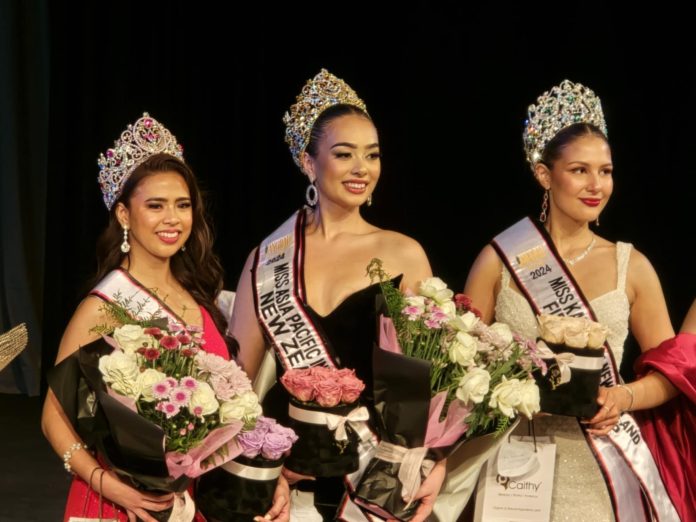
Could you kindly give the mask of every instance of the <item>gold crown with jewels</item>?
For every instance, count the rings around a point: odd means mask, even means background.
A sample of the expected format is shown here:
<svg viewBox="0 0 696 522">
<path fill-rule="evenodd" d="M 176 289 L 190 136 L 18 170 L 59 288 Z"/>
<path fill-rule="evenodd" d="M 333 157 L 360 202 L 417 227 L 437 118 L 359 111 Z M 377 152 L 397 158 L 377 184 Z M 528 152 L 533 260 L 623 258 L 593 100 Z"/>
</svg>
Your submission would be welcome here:
<svg viewBox="0 0 696 522">
<path fill-rule="evenodd" d="M 523 135 L 524 146 L 527 160 L 532 167 L 540 161 L 546 145 L 563 129 L 577 123 L 588 123 L 594 125 L 607 135 L 607 130 L 600 100 L 591 89 L 580 84 L 565 80 L 559 85 L 554 87 L 537 98 L 537 103 L 530 105 Z"/>
<path fill-rule="evenodd" d="M 124 185 L 134 170 L 151 156 L 161 153 L 169 154 L 183 161 L 183 147 L 177 143 L 175 136 L 160 123 L 145 112 L 141 118 L 126 128 L 115 142 L 114 146 L 99 156 L 98 163 L 100 170 L 98 179 L 106 206 L 110 210 L 121 194 Z"/>
<path fill-rule="evenodd" d="M 297 97 L 296 102 L 284 116 L 282 121 L 286 124 L 285 140 L 289 147 L 295 163 L 301 168 L 301 157 L 309 141 L 313 125 L 322 112 L 335 105 L 344 104 L 355 106 L 367 114 L 366 104 L 358 97 L 355 91 L 342 80 L 330 73 L 326 69 L 322 69 L 317 75 L 306 83 Z"/>
</svg>

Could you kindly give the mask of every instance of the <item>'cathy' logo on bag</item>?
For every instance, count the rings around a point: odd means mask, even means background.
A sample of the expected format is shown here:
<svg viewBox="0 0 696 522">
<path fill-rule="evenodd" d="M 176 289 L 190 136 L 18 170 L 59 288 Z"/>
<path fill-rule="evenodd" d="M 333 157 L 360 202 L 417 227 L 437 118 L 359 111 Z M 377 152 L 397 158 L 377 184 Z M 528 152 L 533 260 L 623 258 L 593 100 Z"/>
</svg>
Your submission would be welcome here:
<svg viewBox="0 0 696 522">
<path fill-rule="evenodd" d="M 504 489 L 532 491 L 537 492 L 543 482 L 519 481 L 512 480 L 508 477 L 497 475 L 496 480 L 497 484 L 501 485 Z"/>
</svg>

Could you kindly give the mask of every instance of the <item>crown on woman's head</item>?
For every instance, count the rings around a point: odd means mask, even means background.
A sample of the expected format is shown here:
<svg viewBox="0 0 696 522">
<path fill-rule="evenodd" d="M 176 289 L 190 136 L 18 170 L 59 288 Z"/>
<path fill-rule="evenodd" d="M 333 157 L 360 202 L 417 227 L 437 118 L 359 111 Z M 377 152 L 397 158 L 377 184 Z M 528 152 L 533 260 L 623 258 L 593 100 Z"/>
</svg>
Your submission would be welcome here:
<svg viewBox="0 0 696 522">
<path fill-rule="evenodd" d="M 285 140 L 289 147 L 295 163 L 301 168 L 301 155 L 305 150 L 310 138 L 312 127 L 317 119 L 323 111 L 335 105 L 345 104 L 354 106 L 367 113 L 365 104 L 357 95 L 354 90 L 343 81 L 323 68 L 316 76 L 305 84 L 301 92 L 297 97 L 296 102 L 284 116 L 282 121 L 286 124 Z"/>
<path fill-rule="evenodd" d="M 577 123 L 588 123 L 594 125 L 607 135 L 606 125 L 600 100 L 591 89 L 580 84 L 565 80 L 559 85 L 554 87 L 537 98 L 537 105 L 530 105 L 523 135 L 524 144 L 527 160 L 532 167 L 540 161 L 546 145 L 563 129 Z"/>
<path fill-rule="evenodd" d="M 114 143 L 114 147 L 99 155 L 98 162 L 100 170 L 98 179 L 106 206 L 110 210 L 121 194 L 124 185 L 134 170 L 151 156 L 161 153 L 169 154 L 183 161 L 183 147 L 177 143 L 176 138 L 160 123 L 145 112 L 142 117 L 133 124 L 129 124 L 127 128 Z"/>
</svg>

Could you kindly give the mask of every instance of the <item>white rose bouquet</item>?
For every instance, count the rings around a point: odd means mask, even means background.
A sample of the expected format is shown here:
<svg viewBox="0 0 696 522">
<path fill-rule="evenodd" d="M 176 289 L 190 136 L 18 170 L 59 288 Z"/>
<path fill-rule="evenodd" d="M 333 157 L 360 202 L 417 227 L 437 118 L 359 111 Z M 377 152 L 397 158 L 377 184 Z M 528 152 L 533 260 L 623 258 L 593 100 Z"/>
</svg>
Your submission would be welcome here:
<svg viewBox="0 0 696 522">
<path fill-rule="evenodd" d="M 537 345 L 540 356 L 548 367 L 546 375 L 536 374 L 535 378 L 540 389 L 540 400 L 542 412 L 586 418 L 594 417 L 598 409 L 597 399 L 604 360 L 604 347 L 608 330 L 604 325 L 581 317 L 566 317 L 547 314 L 543 314 L 537 317 L 539 336 Z"/>
<path fill-rule="evenodd" d="M 536 351 L 536 345 L 515 336 L 507 325 L 499 323 L 488 326 L 479 320 L 479 313 L 471 305 L 471 300 L 463 294 L 455 295 L 440 278 L 430 278 L 422 282 L 416 295 L 405 293 L 394 287 L 391 278 L 382 269 L 381 261 L 374 259 L 368 267 L 368 274 L 381 284 L 385 310 L 380 325 L 380 346 L 375 348 L 373 359 L 375 406 L 381 417 L 381 442 L 357 489 L 355 502 L 383 517 L 409 520 L 417 508 L 410 500 L 435 461 L 447 456 L 466 440 L 491 433 L 498 436 L 505 432 L 518 413 L 530 418 L 540 409 L 539 392 L 532 373 L 544 366 Z M 422 477 L 400 479 L 399 468 L 417 449 L 422 453 L 423 466 L 408 466 L 422 471 Z"/>
</svg>

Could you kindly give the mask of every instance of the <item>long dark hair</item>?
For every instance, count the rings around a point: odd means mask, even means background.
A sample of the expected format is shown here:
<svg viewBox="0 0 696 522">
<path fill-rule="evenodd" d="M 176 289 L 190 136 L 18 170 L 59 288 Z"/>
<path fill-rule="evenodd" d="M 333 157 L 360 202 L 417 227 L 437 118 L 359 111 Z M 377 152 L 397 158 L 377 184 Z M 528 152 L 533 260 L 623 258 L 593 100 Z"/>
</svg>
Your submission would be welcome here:
<svg viewBox="0 0 696 522">
<path fill-rule="evenodd" d="M 170 154 L 156 154 L 149 158 L 134 170 L 124 185 L 121 195 L 110 211 L 109 224 L 97 241 L 97 271 L 92 285 L 100 281 L 111 271 L 121 266 L 124 256 L 120 249 L 123 236 L 122 228 L 116 217 L 116 203 L 120 202 L 129 207 L 131 194 L 141 181 L 152 174 L 173 171 L 181 175 L 189 189 L 193 219 L 191 234 L 186 244 L 186 250 L 177 252 L 171 259 L 171 269 L 175 278 L 191 295 L 194 299 L 208 311 L 220 332 L 224 334 L 227 328 L 227 321 L 215 304 L 215 300 L 223 286 L 223 270 L 218 257 L 213 251 L 214 236 L 209 224 L 203 197 L 194 174 L 188 165 Z"/>
<path fill-rule="evenodd" d="M 560 131 L 549 141 L 544 149 L 540 162 L 551 169 L 556 160 L 561 156 L 562 149 L 580 137 L 589 136 L 595 136 L 601 138 L 608 144 L 608 140 L 605 134 L 595 125 L 588 123 L 576 123 L 565 128 Z"/>
<path fill-rule="evenodd" d="M 316 159 L 318 143 L 324 135 L 326 127 L 330 122 L 337 118 L 347 115 L 355 115 L 362 116 L 372 121 L 368 114 L 364 111 L 357 107 L 349 104 L 337 104 L 323 111 L 314 123 L 310 134 L 310 138 L 304 150 L 315 159 Z"/>
</svg>

